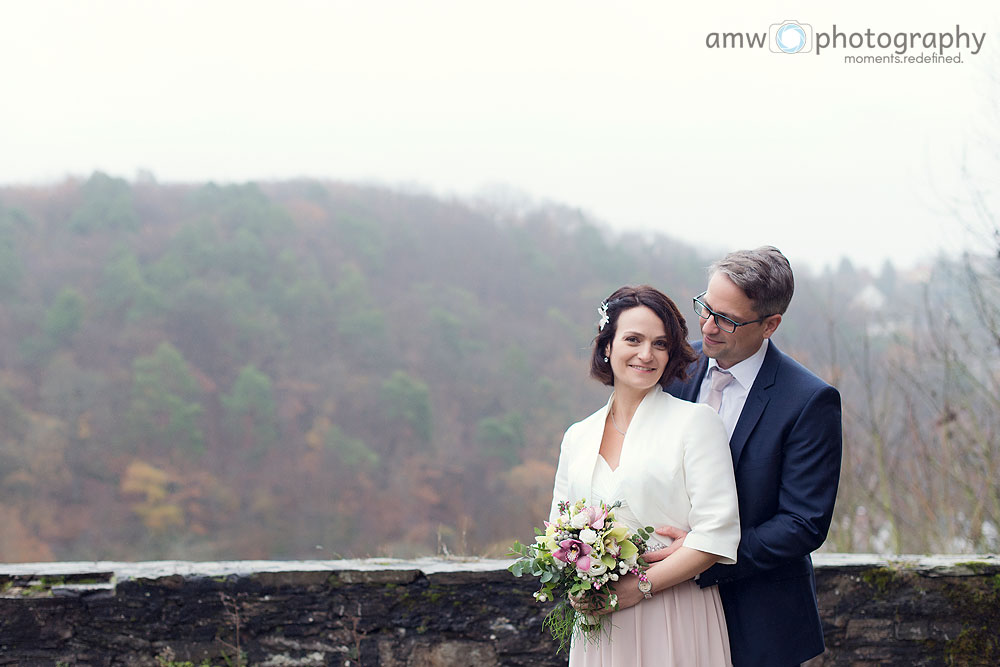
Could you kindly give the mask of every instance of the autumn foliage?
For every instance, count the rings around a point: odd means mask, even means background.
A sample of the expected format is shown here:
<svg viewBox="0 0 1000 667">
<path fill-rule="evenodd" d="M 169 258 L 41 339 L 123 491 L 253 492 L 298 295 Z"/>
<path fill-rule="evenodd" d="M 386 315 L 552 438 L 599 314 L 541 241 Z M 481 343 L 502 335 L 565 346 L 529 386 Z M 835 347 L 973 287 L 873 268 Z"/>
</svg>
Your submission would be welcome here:
<svg viewBox="0 0 1000 667">
<path fill-rule="evenodd" d="M 552 204 L 512 205 L 448 200 L 390 189 L 316 181 L 231 185 L 162 185 L 148 179 L 133 183 L 97 172 L 84 181 L 0 190 L 0 560 L 323 558 L 366 555 L 503 554 L 514 539 L 526 539 L 547 511 L 560 439 L 565 428 L 605 402 L 608 389 L 587 378 L 589 348 L 601 300 L 622 284 L 650 282 L 675 297 L 685 314 L 719 248 L 692 249 L 667 237 L 611 233 L 578 211 Z M 886 377 L 864 378 L 859 339 L 872 340 L 877 359 L 914 358 L 917 323 L 901 335 L 872 334 L 866 314 L 851 311 L 850 297 L 864 286 L 865 275 L 848 267 L 818 279 L 797 268 L 797 295 L 778 335 L 781 347 L 845 390 L 845 478 L 832 540 L 846 550 L 871 548 L 872 522 L 908 510 L 895 499 L 927 472 L 926 459 L 907 455 L 907 446 L 934 449 L 936 419 L 947 447 L 960 448 L 953 434 L 973 413 L 959 404 L 950 423 L 934 401 L 891 406 L 866 422 L 865 390 L 881 390 Z M 981 539 L 993 516 L 995 484 L 984 493 L 927 485 L 935 513 L 968 494 Z M 877 462 L 907 479 L 879 478 Z M 876 456 L 877 435 L 887 444 Z"/>
</svg>

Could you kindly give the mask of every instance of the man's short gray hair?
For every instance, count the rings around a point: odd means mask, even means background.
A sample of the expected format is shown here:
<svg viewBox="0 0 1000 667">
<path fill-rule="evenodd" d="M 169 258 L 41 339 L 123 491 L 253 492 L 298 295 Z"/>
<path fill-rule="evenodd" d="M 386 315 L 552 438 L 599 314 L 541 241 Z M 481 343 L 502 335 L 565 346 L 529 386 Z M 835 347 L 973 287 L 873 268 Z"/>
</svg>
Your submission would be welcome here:
<svg viewBox="0 0 1000 667">
<path fill-rule="evenodd" d="M 726 275 L 735 285 L 741 289 L 753 303 L 756 314 L 761 317 L 785 312 L 792 298 L 794 290 L 794 279 L 790 264 L 785 256 L 774 246 L 762 246 L 753 250 L 741 250 L 732 252 L 712 264 L 709 268 L 710 277 L 720 272 Z"/>
</svg>

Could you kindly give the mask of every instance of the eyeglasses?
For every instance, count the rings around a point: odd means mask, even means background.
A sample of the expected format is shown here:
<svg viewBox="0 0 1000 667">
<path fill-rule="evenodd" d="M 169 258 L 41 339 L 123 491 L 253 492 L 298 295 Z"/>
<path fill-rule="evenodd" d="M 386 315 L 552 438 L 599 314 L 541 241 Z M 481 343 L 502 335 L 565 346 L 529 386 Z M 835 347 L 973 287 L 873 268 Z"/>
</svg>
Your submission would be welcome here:
<svg viewBox="0 0 1000 667">
<path fill-rule="evenodd" d="M 694 312 L 702 319 L 706 320 L 710 317 L 714 317 L 716 326 L 725 333 L 734 333 L 738 327 L 761 322 L 771 316 L 769 315 L 752 321 L 742 322 L 737 322 L 726 316 L 715 312 L 700 300 L 707 292 L 706 290 L 693 299 Z"/>
</svg>

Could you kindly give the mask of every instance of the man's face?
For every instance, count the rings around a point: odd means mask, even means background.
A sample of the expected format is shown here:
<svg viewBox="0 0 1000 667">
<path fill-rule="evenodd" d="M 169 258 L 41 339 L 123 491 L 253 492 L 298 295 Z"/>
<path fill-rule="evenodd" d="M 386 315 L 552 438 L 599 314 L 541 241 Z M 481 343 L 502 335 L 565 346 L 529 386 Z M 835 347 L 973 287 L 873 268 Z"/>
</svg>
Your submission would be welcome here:
<svg viewBox="0 0 1000 667">
<path fill-rule="evenodd" d="M 733 333 L 724 332 L 716 325 L 714 316 L 700 321 L 703 338 L 703 351 L 707 357 L 715 359 L 721 368 L 726 369 L 742 361 L 756 353 L 765 338 L 769 338 L 781 321 L 781 314 L 775 314 L 760 322 L 737 327 Z M 753 303 L 740 288 L 733 283 L 730 278 L 721 272 L 716 272 L 710 279 L 707 290 L 701 301 L 712 310 L 737 322 L 750 322 L 761 317 L 755 312 Z"/>
</svg>

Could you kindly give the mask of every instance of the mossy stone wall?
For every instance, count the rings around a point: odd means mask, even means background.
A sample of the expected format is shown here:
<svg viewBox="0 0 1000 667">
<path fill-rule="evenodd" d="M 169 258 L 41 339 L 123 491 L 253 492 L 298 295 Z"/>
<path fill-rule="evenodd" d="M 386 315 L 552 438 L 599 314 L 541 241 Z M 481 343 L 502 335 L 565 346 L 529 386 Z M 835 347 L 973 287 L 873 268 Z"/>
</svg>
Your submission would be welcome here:
<svg viewBox="0 0 1000 667">
<path fill-rule="evenodd" d="M 0 565 L 0 665 L 89 665 L 235 665 L 238 651 L 246 664 L 265 667 L 329 665 L 383 665 L 389 667 L 434 667 L 448 665 L 566 665 L 540 625 L 546 608 L 532 601 L 533 584 L 529 578 L 516 579 L 505 570 L 507 561 L 439 559 L 401 560 L 376 559 L 352 561 L 189 563 L 53 563 Z M 888 665 L 1000 665 L 1000 559 L 994 556 L 881 559 L 875 556 L 817 555 L 817 583 L 829 650 L 809 667 Z"/>
</svg>

